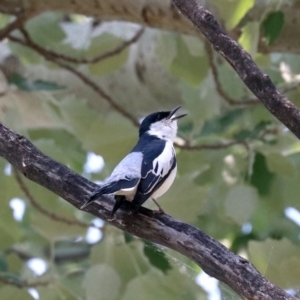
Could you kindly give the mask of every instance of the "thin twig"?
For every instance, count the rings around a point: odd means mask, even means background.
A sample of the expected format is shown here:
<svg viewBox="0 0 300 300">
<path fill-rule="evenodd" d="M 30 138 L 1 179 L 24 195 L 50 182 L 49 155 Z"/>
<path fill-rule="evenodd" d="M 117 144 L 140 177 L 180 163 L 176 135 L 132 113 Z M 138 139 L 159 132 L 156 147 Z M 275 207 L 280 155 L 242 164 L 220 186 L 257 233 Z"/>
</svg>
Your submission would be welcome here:
<svg viewBox="0 0 300 300">
<path fill-rule="evenodd" d="M 181 149 L 192 151 L 209 150 L 219 150 L 231 147 L 236 145 L 240 145 L 245 147 L 248 151 L 249 147 L 248 144 L 244 141 L 231 141 L 227 142 L 214 144 L 207 144 L 191 145 L 188 143 L 186 143 L 182 145 L 176 144 L 177 147 Z"/>
<path fill-rule="evenodd" d="M 122 115 L 131 121 L 134 126 L 139 127 L 139 123 L 135 117 L 134 117 L 120 106 L 108 95 L 93 81 L 86 76 L 81 72 L 69 65 L 64 62 L 60 61 L 57 56 L 52 56 L 53 53 L 32 42 L 27 32 L 22 29 L 26 42 L 21 39 L 13 36 L 9 36 L 9 39 L 14 42 L 18 43 L 33 49 L 41 55 L 48 60 L 53 62 L 65 69 L 66 69 L 75 75 L 79 78 L 85 83 L 96 91 L 100 95 L 110 103 L 113 108 Z M 242 142 L 234 141 L 226 144 L 198 145 L 192 146 L 188 144 L 183 145 L 176 143 L 173 144 L 179 148 L 187 150 L 217 150 L 229 147 L 234 145 L 241 144 L 245 144 Z"/>
<path fill-rule="evenodd" d="M 86 223 L 78 220 L 73 220 L 67 219 L 54 213 L 49 211 L 43 207 L 39 204 L 31 193 L 23 180 L 20 175 L 19 171 L 17 171 L 14 167 L 13 169 L 15 178 L 20 188 L 26 196 L 30 202 L 32 206 L 36 209 L 41 213 L 51 219 L 68 225 L 74 225 L 85 228 L 94 227 L 98 229 L 103 229 L 98 227 L 93 224 Z"/>
<path fill-rule="evenodd" d="M 137 31 L 137 32 L 132 38 L 126 41 L 123 41 L 120 45 L 115 48 L 111 50 L 91 58 L 75 58 L 62 54 L 52 51 L 48 49 L 43 49 L 53 58 L 57 58 L 57 59 L 72 63 L 81 64 L 91 64 L 96 63 L 103 60 L 116 55 L 120 53 L 126 49 L 128 47 L 134 43 L 138 41 L 138 40 L 144 32 L 144 26 Z M 23 33 L 27 40 L 30 39 L 27 32 L 23 32 Z"/>
<path fill-rule="evenodd" d="M 300 82 L 296 82 L 292 83 L 292 84 L 281 89 L 281 93 L 287 93 L 294 90 L 298 88 L 300 84 Z"/>
<path fill-rule="evenodd" d="M 5 14 L 13 15 L 17 16 L 21 14 L 24 10 L 22 7 L 14 6 L 8 6 L 4 4 L 0 4 L 0 13 Z"/>
<path fill-rule="evenodd" d="M 210 44 L 206 41 L 204 42 L 207 55 L 212 72 L 212 73 L 215 83 L 217 91 L 222 98 L 229 104 L 233 106 L 238 106 L 253 105 L 261 103 L 256 99 L 252 99 L 241 101 L 236 100 L 230 97 L 224 90 L 220 81 L 219 74 L 216 66 L 214 61 L 213 52 Z"/>
<path fill-rule="evenodd" d="M 32 288 L 44 286 L 47 286 L 53 283 L 54 283 L 54 281 L 53 279 L 45 281 L 40 281 L 30 282 L 26 280 L 19 280 L 17 281 L 13 279 L 8 278 L 0 274 L 0 282 L 4 283 L 5 284 L 13 285 L 19 288 Z"/>
<path fill-rule="evenodd" d="M 125 117 L 131 121 L 134 126 L 138 127 L 139 123 L 137 119 L 132 115 L 128 112 L 120 105 L 110 96 L 98 85 L 81 72 L 57 58 L 52 56 L 51 52 L 49 52 L 44 48 L 32 41 L 32 40 L 26 30 L 24 28 L 20 29 L 24 36 L 25 41 L 19 38 L 10 35 L 9 38 L 12 41 L 21 44 L 34 50 L 42 56 L 49 61 L 51 61 L 65 69 L 69 71 L 78 77 L 82 81 L 92 88 L 96 93 L 102 97 L 118 112 Z"/>
<path fill-rule="evenodd" d="M 7 37 L 8 37 L 9 34 L 16 29 L 19 29 L 23 24 L 25 20 L 25 18 L 23 14 L 19 14 L 14 21 L 10 22 L 7 26 L 0 30 L 0 41 Z"/>
<path fill-rule="evenodd" d="M 300 86 L 300 82 L 295 82 L 291 84 L 282 88 L 280 91 L 280 93 L 285 94 L 290 92 L 296 89 Z M 255 97 L 250 97 L 244 100 L 245 101 L 254 101 L 258 99 Z"/>
</svg>

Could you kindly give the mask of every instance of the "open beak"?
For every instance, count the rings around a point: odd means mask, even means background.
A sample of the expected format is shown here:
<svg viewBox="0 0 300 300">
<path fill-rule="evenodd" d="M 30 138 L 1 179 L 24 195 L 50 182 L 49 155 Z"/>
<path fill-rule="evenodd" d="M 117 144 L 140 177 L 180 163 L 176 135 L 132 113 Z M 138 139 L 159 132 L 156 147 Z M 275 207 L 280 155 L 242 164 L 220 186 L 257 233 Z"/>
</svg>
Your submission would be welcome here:
<svg viewBox="0 0 300 300">
<path fill-rule="evenodd" d="M 180 106 L 175 107 L 172 111 L 170 111 L 169 117 L 168 115 L 167 119 L 171 119 L 172 121 L 177 120 L 187 115 L 188 114 L 183 114 L 178 116 L 174 116 L 177 111 L 182 107 Z"/>
</svg>

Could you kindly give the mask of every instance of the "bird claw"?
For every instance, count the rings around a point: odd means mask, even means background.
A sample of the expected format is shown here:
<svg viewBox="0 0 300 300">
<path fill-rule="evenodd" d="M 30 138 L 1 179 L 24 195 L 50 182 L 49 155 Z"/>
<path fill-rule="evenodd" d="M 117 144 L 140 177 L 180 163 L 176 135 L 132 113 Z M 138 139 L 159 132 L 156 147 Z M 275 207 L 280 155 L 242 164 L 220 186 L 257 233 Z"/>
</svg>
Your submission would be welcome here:
<svg viewBox="0 0 300 300">
<path fill-rule="evenodd" d="M 110 222 L 114 221 L 116 219 L 116 215 L 113 215 L 112 218 L 108 218 L 107 221 Z"/>
<path fill-rule="evenodd" d="M 152 214 L 154 215 L 158 215 L 165 214 L 165 211 L 163 209 L 160 209 L 156 210 L 152 210 Z"/>
</svg>

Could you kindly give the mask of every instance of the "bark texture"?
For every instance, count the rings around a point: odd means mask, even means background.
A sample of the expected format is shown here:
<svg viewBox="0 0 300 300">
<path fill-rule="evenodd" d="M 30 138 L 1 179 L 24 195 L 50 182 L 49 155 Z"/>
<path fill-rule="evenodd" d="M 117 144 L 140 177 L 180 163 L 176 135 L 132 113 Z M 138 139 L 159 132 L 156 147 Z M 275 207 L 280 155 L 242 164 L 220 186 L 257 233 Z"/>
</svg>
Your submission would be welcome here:
<svg viewBox="0 0 300 300">
<path fill-rule="evenodd" d="M 101 20 L 114 21 L 127 21 L 141 24 L 156 28 L 194 35 L 196 34 L 196 30 L 184 17 L 179 14 L 172 4 L 172 0 L 87 0 L 83 1 L 77 0 L 67 0 L 63 1 L 57 0 L 46 0 L 42 1 L 36 0 L 2 0 L 0 3 L 0 11 L 10 13 L 24 12 L 26 19 L 47 11 L 60 11 L 66 13 L 74 13 L 92 16 Z M 290 0 L 282 1 L 280 5 L 275 1 L 266 1 L 256 0 L 253 8 L 246 14 L 239 27 L 240 29 L 246 22 L 257 21 L 261 21 L 269 12 L 280 10 L 285 14 L 285 23 L 281 34 L 274 44 L 267 46 L 261 43 L 260 50 L 266 52 L 283 52 L 300 53 L 300 41 L 299 36 L 300 26 L 300 6 L 298 1 Z M 222 13 L 217 7 L 213 5 L 213 1 L 205 0 L 198 0 L 198 3 L 202 5 L 211 11 L 221 20 Z M 240 35 L 238 30 L 230 33 L 236 38 Z"/>
<path fill-rule="evenodd" d="M 110 219 L 110 213 L 115 201 L 110 197 L 102 197 L 97 201 L 87 207 L 86 211 L 106 221 L 120 229 L 147 240 L 170 248 L 192 259 L 208 274 L 225 283 L 245 299 L 255 299 L 259 300 L 274 299 L 280 300 L 287 299 L 296 299 L 274 285 L 258 272 L 253 265 L 243 258 L 234 254 L 221 244 L 197 228 L 179 221 L 168 215 L 153 215 L 149 209 L 142 208 L 138 214 L 130 214 L 127 206 L 122 207 L 117 213 L 115 219 Z M 81 206 L 89 195 L 94 191 L 96 185 L 59 163 L 46 156 L 24 137 L 15 133 L 0 123 L 0 155 L 13 165 L 29 179 L 50 190 L 77 208 Z"/>
<path fill-rule="evenodd" d="M 245 84 L 273 115 L 295 134 L 300 139 L 300 110 L 283 95 L 278 91 L 268 76 L 261 71 L 253 60 L 250 54 L 245 51 L 237 42 L 228 35 L 224 29 L 218 22 L 213 15 L 195 0 L 173 0 L 174 3 L 180 10 L 195 26 L 199 28 L 202 33 L 220 55 L 224 57 L 237 73 Z"/>
</svg>

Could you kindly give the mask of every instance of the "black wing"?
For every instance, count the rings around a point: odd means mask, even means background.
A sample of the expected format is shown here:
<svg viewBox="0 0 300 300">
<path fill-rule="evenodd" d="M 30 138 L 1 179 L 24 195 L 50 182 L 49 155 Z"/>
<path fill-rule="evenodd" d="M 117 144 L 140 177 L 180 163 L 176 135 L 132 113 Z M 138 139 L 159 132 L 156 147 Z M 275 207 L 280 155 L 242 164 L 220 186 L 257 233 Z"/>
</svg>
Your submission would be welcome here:
<svg viewBox="0 0 300 300">
<path fill-rule="evenodd" d="M 93 201 L 100 197 L 102 195 L 108 194 L 112 194 L 120 190 L 125 189 L 129 189 L 133 188 L 138 184 L 139 178 L 134 178 L 136 179 L 126 180 L 126 179 L 113 182 L 104 185 L 99 187 L 89 198 L 82 206 L 81 209 L 85 208 L 88 205 Z"/>
<path fill-rule="evenodd" d="M 148 147 L 144 144 L 143 151 L 143 160 L 141 172 L 141 179 L 137 189 L 137 191 L 132 203 L 137 206 L 141 206 L 164 182 L 167 179 L 171 172 L 176 166 L 176 159 L 173 147 L 166 147 L 166 141 L 157 138 L 153 138 L 149 143 Z"/>
<path fill-rule="evenodd" d="M 94 195 L 99 194 L 97 195 L 108 194 L 112 194 L 118 191 L 125 189 L 129 189 L 134 188 L 137 184 L 139 180 L 139 178 L 135 178 L 133 179 L 125 179 L 113 182 L 111 182 L 100 187 Z M 94 197 L 93 195 L 91 198 Z"/>
</svg>

